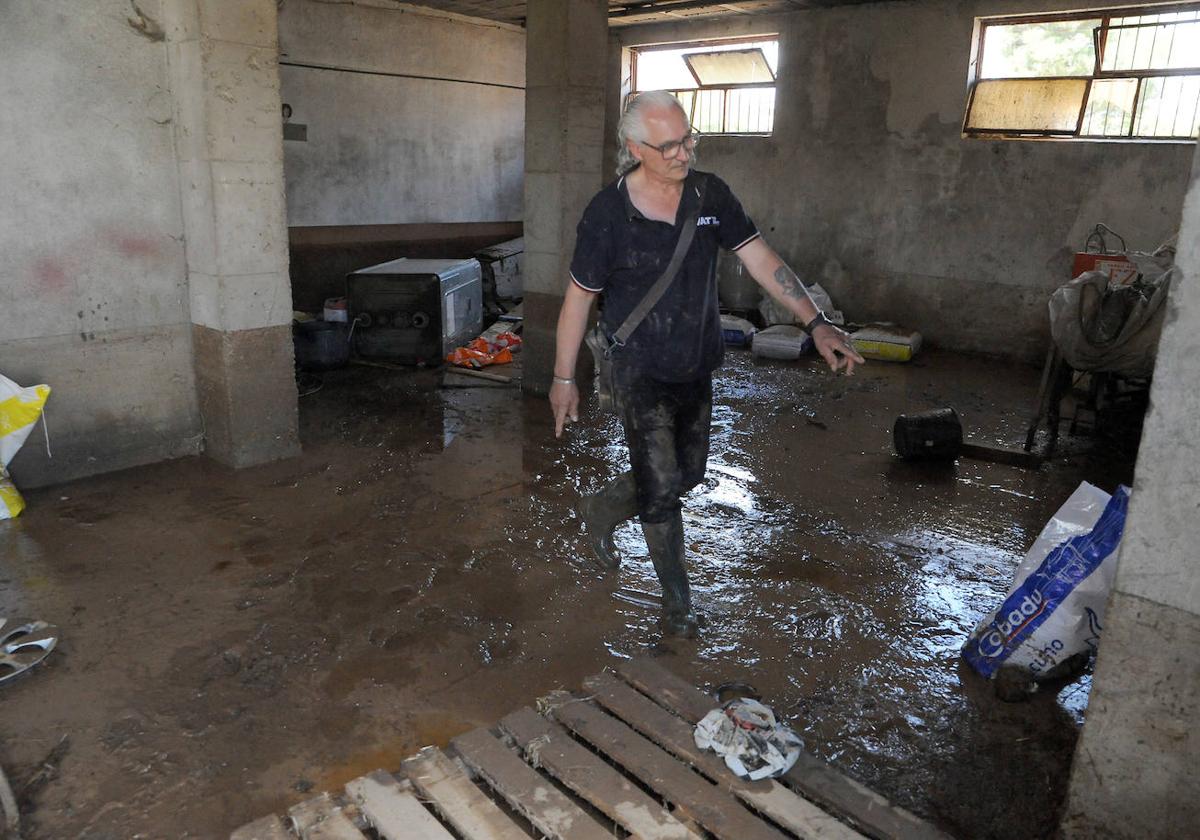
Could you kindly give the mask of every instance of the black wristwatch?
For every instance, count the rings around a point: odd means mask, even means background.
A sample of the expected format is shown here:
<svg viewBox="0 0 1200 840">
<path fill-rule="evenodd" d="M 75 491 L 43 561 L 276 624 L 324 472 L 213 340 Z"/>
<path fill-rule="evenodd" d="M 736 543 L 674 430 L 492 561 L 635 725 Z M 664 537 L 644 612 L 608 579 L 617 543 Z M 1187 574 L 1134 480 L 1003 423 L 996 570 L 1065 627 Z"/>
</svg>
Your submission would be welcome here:
<svg viewBox="0 0 1200 840">
<path fill-rule="evenodd" d="M 814 328 L 821 325 L 833 326 L 833 323 L 827 318 L 823 312 L 818 311 L 818 314 L 811 320 L 802 326 L 803 330 L 810 335 L 812 334 Z"/>
</svg>

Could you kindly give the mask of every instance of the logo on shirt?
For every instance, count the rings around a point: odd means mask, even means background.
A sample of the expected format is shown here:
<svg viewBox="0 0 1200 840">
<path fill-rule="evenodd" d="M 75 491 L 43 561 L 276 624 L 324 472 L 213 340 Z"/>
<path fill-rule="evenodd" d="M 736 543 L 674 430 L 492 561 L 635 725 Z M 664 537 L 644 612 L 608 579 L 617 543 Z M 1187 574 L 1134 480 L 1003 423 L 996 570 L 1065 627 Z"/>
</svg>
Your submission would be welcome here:
<svg viewBox="0 0 1200 840">
<path fill-rule="evenodd" d="M 711 216 L 700 216 L 697 220 L 697 227 L 704 226 L 719 226 L 720 223 L 718 217 L 709 215 Z"/>
</svg>

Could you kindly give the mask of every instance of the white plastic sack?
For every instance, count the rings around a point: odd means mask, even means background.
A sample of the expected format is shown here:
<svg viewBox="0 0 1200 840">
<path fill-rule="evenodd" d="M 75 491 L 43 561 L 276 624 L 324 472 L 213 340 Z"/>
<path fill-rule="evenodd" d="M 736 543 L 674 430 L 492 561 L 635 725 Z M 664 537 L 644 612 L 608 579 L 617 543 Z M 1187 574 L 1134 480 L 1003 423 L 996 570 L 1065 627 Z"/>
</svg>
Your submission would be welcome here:
<svg viewBox="0 0 1200 840">
<path fill-rule="evenodd" d="M 1014 584 L 998 609 L 977 626 L 962 649 L 962 655 L 973 668 L 985 677 L 992 677 L 1002 665 L 1016 666 L 1027 670 L 1032 680 L 1054 675 L 1049 672 L 1076 654 L 1096 651 L 1108 596 L 1115 576 L 1117 553 L 1123 532 L 1130 491 L 1122 485 L 1112 496 L 1084 481 L 1047 524 L 1017 569 Z"/>
<path fill-rule="evenodd" d="M 798 326 L 786 325 L 777 325 L 754 333 L 751 339 L 751 350 L 755 356 L 764 358 L 793 361 L 798 359 L 814 346 L 811 337 Z"/>
<path fill-rule="evenodd" d="M 789 770 L 797 759 L 804 742 L 791 730 L 778 722 L 770 708 L 752 699 L 736 698 L 709 712 L 695 727 L 694 740 L 698 748 L 711 750 L 724 758 L 727 767 L 741 778 L 753 780 L 778 777 Z"/>
<path fill-rule="evenodd" d="M 793 325 L 797 323 L 795 316 L 788 310 L 768 295 L 764 294 L 759 305 L 759 311 L 768 327 L 776 325 Z M 833 324 L 840 324 L 845 323 L 843 313 L 835 309 L 833 302 L 828 292 L 818 283 L 806 286 L 809 295 L 818 309 L 822 311 Z"/>
<path fill-rule="evenodd" d="M 51 390 L 47 384 L 24 388 L 0 374 L 0 520 L 14 518 L 24 509 L 24 501 L 8 477 L 6 468 L 34 428 L 42 412 Z"/>
<path fill-rule="evenodd" d="M 720 317 L 722 330 L 725 343 L 732 346 L 744 346 L 750 344 L 752 337 L 756 331 L 756 327 L 748 320 L 730 314 L 722 314 Z"/>
<path fill-rule="evenodd" d="M 1056 290 L 1051 296 L 1049 304 L 1052 337 L 1064 359 L 1076 371 L 1110 371 L 1144 379 L 1152 374 L 1167 307 L 1166 302 L 1171 284 L 1178 270 L 1173 264 L 1173 250 L 1161 249 L 1154 254 L 1131 253 L 1127 256 L 1134 262 L 1143 279 L 1133 284 L 1112 283 L 1107 273 L 1098 271 L 1086 272 Z"/>
</svg>

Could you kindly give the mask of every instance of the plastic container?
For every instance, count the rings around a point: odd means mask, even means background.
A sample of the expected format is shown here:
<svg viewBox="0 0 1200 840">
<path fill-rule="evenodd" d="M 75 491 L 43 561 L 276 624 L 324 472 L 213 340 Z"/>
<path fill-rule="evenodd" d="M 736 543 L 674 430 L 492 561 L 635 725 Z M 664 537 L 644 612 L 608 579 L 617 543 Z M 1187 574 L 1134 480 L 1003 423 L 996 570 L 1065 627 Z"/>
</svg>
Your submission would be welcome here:
<svg viewBox="0 0 1200 840">
<path fill-rule="evenodd" d="M 761 288 L 751 276 L 735 253 L 723 251 L 718 259 L 717 271 L 718 283 L 718 297 L 722 308 L 737 311 L 751 311 L 757 308 L 763 295 Z"/>
<path fill-rule="evenodd" d="M 721 321 L 722 333 L 726 344 L 732 346 L 746 346 L 750 344 L 756 328 L 750 321 L 733 315 L 721 314 Z"/>
<path fill-rule="evenodd" d="M 304 370 L 317 371 L 332 370 L 346 366 L 350 358 L 350 332 L 348 324 L 334 321 L 313 320 L 293 323 L 293 335 L 296 364 Z"/>
<path fill-rule="evenodd" d="M 784 360 L 796 360 L 813 346 L 811 338 L 798 326 L 778 325 L 755 333 L 751 341 L 751 349 L 756 357 Z"/>
<path fill-rule="evenodd" d="M 323 317 L 325 321 L 346 323 L 349 321 L 347 299 L 344 297 L 326 299 L 324 303 Z"/>
<path fill-rule="evenodd" d="M 766 326 L 771 326 L 783 324 L 790 325 L 798 324 L 796 316 L 788 309 L 768 295 L 764 294 L 758 306 L 758 311 Z M 818 283 L 805 285 L 807 293 L 814 304 L 833 324 L 840 325 L 844 323 L 844 314 L 835 308 L 832 299 L 827 291 Z"/>
<path fill-rule="evenodd" d="M 916 414 L 901 415 L 894 421 L 893 436 L 895 452 L 907 460 L 954 460 L 960 454 L 963 444 L 963 429 L 959 418 L 954 408 L 944 408 Z"/>
</svg>

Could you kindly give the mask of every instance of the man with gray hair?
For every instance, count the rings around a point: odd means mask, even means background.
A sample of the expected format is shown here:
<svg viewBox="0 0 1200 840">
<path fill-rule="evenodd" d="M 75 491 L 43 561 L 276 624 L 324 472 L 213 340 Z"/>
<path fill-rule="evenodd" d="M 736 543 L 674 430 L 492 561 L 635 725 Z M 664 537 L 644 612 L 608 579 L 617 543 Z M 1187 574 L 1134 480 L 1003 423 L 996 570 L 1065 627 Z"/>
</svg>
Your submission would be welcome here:
<svg viewBox="0 0 1200 840">
<path fill-rule="evenodd" d="M 694 234 L 666 291 L 613 354 L 613 377 L 632 468 L 580 503 L 580 512 L 598 560 L 608 570 L 620 566 L 611 539 L 618 524 L 637 515 L 663 592 L 662 630 L 667 634 L 691 636 L 696 632 L 685 565 L 681 497 L 704 479 L 709 445 L 713 373 L 725 353 L 714 276 L 719 248 L 732 249 L 762 288 L 797 317 L 832 370 L 850 372 L 863 360 L 854 350 L 847 335 L 828 321 L 811 300 L 799 278 L 765 242 L 727 185 L 718 176 L 693 170 L 697 138 L 678 99 L 665 91 L 639 93 L 625 110 L 618 127 L 619 156 L 618 179 L 594 196 L 578 225 L 571 275 L 558 321 L 554 378 L 550 393 L 557 437 L 567 423 L 578 419 L 579 391 L 573 377 L 593 298 L 602 295 L 601 329 L 610 340 L 670 265 L 685 228 L 694 226 Z"/>
</svg>

